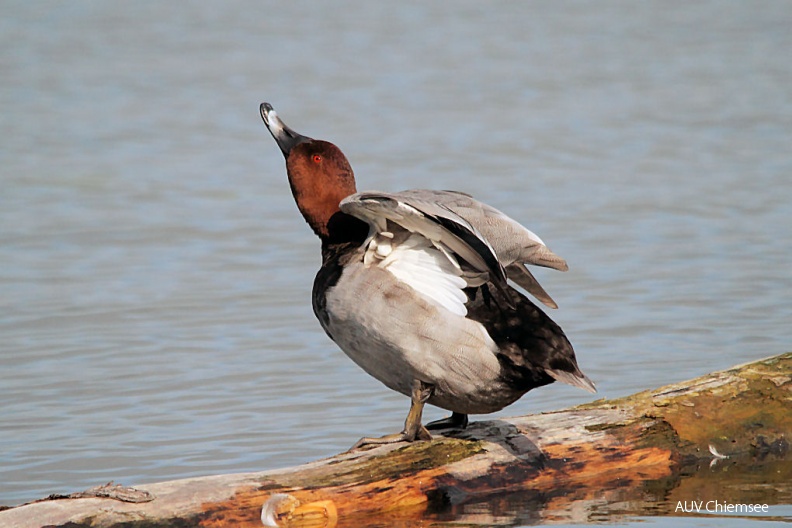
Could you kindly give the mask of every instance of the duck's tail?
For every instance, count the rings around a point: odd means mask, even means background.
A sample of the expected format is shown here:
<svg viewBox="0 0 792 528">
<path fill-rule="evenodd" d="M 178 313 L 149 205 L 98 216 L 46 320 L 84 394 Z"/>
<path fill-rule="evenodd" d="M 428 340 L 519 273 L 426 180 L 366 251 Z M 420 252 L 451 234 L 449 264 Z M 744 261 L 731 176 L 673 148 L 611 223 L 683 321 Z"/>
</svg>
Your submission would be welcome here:
<svg viewBox="0 0 792 528">
<path fill-rule="evenodd" d="M 597 391 L 595 384 L 583 373 L 576 369 L 576 372 L 570 372 L 561 370 L 549 369 L 545 372 L 557 381 L 565 383 L 569 385 L 577 387 L 592 393 L 598 392 Z"/>
</svg>

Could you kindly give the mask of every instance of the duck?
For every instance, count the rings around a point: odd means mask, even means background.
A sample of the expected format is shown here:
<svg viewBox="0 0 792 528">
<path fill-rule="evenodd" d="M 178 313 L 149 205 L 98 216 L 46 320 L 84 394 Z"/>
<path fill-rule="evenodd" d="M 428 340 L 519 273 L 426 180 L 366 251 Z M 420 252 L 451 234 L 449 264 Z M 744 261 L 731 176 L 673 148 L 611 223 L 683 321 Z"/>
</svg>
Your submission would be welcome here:
<svg viewBox="0 0 792 528">
<path fill-rule="evenodd" d="M 471 414 L 490 414 L 501 410 L 532 390 L 557 381 L 596 393 L 595 384 L 579 369 L 574 350 L 563 330 L 524 293 L 529 294 L 551 309 L 558 306 L 526 266 L 531 265 L 567 271 L 567 262 L 549 249 L 539 236 L 497 209 L 458 191 L 417 189 L 396 192 L 358 191 L 353 170 L 345 154 L 334 143 L 305 136 L 287 126 L 269 102 L 260 104 L 260 115 L 285 159 L 288 182 L 299 212 L 321 242 L 322 262 L 313 282 L 312 301 L 313 312 L 327 335 L 356 364 L 387 387 L 410 398 L 410 407 L 402 432 L 378 437 L 362 437 L 352 448 L 432 439 L 431 430 L 465 429 Z M 423 425 L 422 414 L 426 403 L 451 412 L 449 417 Z"/>
</svg>

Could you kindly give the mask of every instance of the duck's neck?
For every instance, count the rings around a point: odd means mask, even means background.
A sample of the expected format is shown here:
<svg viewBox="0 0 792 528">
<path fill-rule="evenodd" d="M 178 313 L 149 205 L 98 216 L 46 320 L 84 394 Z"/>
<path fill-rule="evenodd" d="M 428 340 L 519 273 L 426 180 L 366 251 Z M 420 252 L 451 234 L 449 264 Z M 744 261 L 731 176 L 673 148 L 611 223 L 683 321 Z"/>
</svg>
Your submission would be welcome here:
<svg viewBox="0 0 792 528">
<path fill-rule="evenodd" d="M 339 203 L 345 197 L 355 192 L 354 182 L 345 188 L 333 187 L 329 188 L 325 187 L 313 180 L 298 178 L 290 178 L 291 189 L 297 205 L 303 217 L 317 236 L 323 240 L 330 236 L 330 227 L 332 217 L 340 212 Z"/>
<path fill-rule="evenodd" d="M 368 224 L 341 211 L 339 205 L 342 199 L 355 192 L 355 188 L 351 187 L 344 193 L 303 193 L 298 189 L 292 188 L 298 206 L 304 218 L 316 235 L 321 239 L 323 248 L 330 245 L 352 242 L 362 243 L 368 235 Z"/>
</svg>

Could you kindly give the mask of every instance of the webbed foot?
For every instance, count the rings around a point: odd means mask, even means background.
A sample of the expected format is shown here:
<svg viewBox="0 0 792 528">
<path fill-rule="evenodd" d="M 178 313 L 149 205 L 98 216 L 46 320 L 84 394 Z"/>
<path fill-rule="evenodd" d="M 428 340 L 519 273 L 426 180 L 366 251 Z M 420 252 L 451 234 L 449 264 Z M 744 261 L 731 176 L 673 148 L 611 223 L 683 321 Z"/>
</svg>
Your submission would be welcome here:
<svg viewBox="0 0 792 528">
<path fill-rule="evenodd" d="M 426 428 L 430 430 L 451 429 L 465 429 L 469 423 L 467 414 L 454 412 L 449 417 L 431 422 L 426 425 Z"/>
<path fill-rule="evenodd" d="M 424 426 L 421 426 L 415 434 L 411 434 L 406 431 L 399 433 L 387 435 L 380 437 L 363 437 L 350 448 L 350 451 L 354 451 L 366 446 L 375 446 L 402 442 L 427 441 L 432 439 L 432 436 Z"/>
<path fill-rule="evenodd" d="M 369 445 L 381 445 L 402 442 L 425 441 L 433 439 L 431 435 L 421 422 L 423 406 L 433 393 L 434 387 L 419 380 L 414 380 L 412 388 L 411 405 L 405 424 L 404 430 L 400 433 L 388 435 L 377 438 L 363 437 L 349 449 L 353 451 Z"/>
</svg>

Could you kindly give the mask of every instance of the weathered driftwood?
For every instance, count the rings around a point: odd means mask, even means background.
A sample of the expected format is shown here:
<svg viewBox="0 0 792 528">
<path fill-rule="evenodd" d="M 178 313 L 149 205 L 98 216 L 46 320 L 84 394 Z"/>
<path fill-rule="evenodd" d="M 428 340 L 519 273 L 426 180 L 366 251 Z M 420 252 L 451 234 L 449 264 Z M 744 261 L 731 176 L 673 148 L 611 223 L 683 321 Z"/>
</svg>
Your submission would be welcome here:
<svg viewBox="0 0 792 528">
<path fill-rule="evenodd" d="M 139 486 L 138 491 L 108 486 L 65 498 L 54 497 L 0 512 L 0 527 L 71 526 L 261 526 L 262 507 L 266 502 L 269 520 L 281 526 L 411 525 L 418 519 L 452 520 L 473 524 L 507 524 L 553 520 L 596 520 L 598 515 L 673 513 L 676 502 L 710 497 L 720 501 L 789 503 L 792 496 L 792 465 L 787 455 L 792 424 L 792 357 L 790 353 L 616 400 L 600 400 L 564 411 L 472 423 L 468 429 L 428 442 L 382 446 L 368 451 L 343 454 L 295 468 L 266 472 L 197 478 Z M 135 502 L 123 501 L 126 496 L 136 497 Z"/>
</svg>

